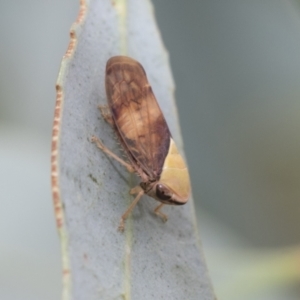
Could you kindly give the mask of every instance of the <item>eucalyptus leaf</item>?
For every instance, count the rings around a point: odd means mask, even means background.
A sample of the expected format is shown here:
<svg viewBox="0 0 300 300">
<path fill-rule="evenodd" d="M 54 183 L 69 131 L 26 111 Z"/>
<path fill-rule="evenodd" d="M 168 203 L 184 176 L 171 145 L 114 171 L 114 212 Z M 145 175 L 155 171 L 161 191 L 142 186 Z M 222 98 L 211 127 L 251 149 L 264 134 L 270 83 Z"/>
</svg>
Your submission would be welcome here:
<svg viewBox="0 0 300 300">
<path fill-rule="evenodd" d="M 193 299 L 210 300 L 215 299 L 208 276 L 198 235 L 192 198 L 185 206 L 164 206 L 163 211 L 170 219 L 165 223 L 152 212 L 158 203 L 145 195 L 135 208 L 131 216 L 126 222 L 126 228 L 124 234 L 116 230 L 121 216 L 134 198 L 128 192 L 138 181 L 136 177 L 127 173 L 125 169 L 98 149 L 90 140 L 92 135 L 98 136 L 109 149 L 121 156 L 122 152 L 112 129 L 102 118 L 97 106 L 106 103 L 104 77 L 106 61 L 113 55 L 127 55 L 139 61 L 144 66 L 156 97 L 164 113 L 175 141 L 182 153 L 182 143 L 174 97 L 174 86 L 167 55 L 155 22 L 152 5 L 149 0 L 82 0 L 80 12 L 77 20 L 71 28 L 71 40 L 69 48 L 63 60 L 57 84 L 57 98 L 53 133 L 52 152 L 52 180 L 54 204 L 62 248 L 63 270 L 63 300 L 72 299 L 84 300 L 101 299 Z"/>
</svg>

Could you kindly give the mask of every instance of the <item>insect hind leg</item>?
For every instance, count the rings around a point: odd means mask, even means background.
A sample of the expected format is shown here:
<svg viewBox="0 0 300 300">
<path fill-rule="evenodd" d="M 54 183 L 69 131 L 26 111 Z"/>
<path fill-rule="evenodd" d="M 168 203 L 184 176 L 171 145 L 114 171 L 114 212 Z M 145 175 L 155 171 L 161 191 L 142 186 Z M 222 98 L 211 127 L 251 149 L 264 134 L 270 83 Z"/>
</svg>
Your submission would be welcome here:
<svg viewBox="0 0 300 300">
<path fill-rule="evenodd" d="M 115 154 L 104 145 L 101 140 L 94 136 L 91 137 L 91 142 L 97 144 L 95 145 L 105 153 L 112 157 L 116 160 L 127 169 L 128 172 L 133 173 L 135 172 L 134 168 L 130 164 L 126 162 Z"/>
</svg>

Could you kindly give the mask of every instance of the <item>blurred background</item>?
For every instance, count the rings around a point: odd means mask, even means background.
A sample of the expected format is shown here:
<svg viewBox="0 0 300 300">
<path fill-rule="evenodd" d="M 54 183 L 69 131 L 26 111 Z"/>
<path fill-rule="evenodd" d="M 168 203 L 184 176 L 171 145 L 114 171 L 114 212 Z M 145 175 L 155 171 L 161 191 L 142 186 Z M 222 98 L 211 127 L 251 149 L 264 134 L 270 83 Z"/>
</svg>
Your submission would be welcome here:
<svg viewBox="0 0 300 300">
<path fill-rule="evenodd" d="M 210 274 L 218 300 L 300 300 L 300 200 L 300 1 L 292 0 L 227 0 L 180 1 L 168 0 L 152 0 L 164 42 L 169 52 L 176 88 L 176 94 L 186 155 L 190 169 L 201 237 Z M 55 226 L 50 188 L 50 155 L 51 131 L 55 99 L 55 84 L 61 61 L 69 42 L 69 28 L 77 16 L 79 1 L 37 0 L 20 1 L 12 0 L 3 2 L 0 14 L 0 183 L 1 190 L 0 229 L 0 299 L 11 300 L 60 299 L 61 279 L 60 246 Z"/>
</svg>

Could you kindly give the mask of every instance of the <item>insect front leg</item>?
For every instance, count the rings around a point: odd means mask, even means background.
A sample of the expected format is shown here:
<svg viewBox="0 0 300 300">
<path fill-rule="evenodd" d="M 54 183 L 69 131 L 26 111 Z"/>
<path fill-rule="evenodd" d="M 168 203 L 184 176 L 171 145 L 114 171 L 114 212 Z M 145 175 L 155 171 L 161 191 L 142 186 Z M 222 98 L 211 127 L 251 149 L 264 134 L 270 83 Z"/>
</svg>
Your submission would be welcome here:
<svg viewBox="0 0 300 300">
<path fill-rule="evenodd" d="M 91 142 L 96 144 L 98 148 L 102 150 L 105 153 L 109 155 L 119 162 L 122 165 L 126 168 L 128 172 L 132 173 L 135 171 L 133 167 L 128 163 L 123 160 L 115 154 L 104 145 L 101 140 L 94 136 L 91 137 Z"/>
<path fill-rule="evenodd" d="M 141 198 L 143 196 L 144 192 L 145 191 L 141 190 L 133 201 L 125 212 L 121 217 L 121 219 L 118 228 L 119 231 L 123 232 L 125 227 L 125 221 L 133 209 Z"/>
<path fill-rule="evenodd" d="M 160 210 L 165 204 L 162 203 L 160 204 L 155 208 L 154 213 L 158 216 L 164 221 L 162 222 L 166 222 L 168 219 L 167 215 L 161 212 Z"/>
<path fill-rule="evenodd" d="M 114 121 L 109 109 L 108 105 L 99 105 L 98 108 L 100 110 L 101 114 L 105 121 L 111 125 L 113 128 L 114 124 Z"/>
</svg>

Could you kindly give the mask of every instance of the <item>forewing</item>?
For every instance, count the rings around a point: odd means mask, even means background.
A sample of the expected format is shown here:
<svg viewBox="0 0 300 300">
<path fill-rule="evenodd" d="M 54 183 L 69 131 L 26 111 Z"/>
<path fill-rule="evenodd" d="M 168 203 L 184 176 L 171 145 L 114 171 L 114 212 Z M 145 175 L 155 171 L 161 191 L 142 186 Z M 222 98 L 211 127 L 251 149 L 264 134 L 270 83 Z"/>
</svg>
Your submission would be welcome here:
<svg viewBox="0 0 300 300">
<path fill-rule="evenodd" d="M 143 68 L 138 62 L 128 57 L 118 56 L 112 58 L 107 62 L 106 73 L 106 90 L 108 101 L 117 130 L 130 159 L 140 167 L 149 177 L 149 179 L 157 179 L 161 173 L 162 167 L 169 148 L 170 138 L 170 132 L 166 122 L 150 86 Z"/>
</svg>

